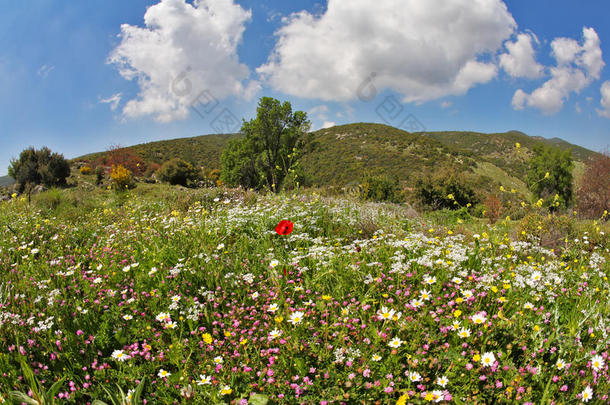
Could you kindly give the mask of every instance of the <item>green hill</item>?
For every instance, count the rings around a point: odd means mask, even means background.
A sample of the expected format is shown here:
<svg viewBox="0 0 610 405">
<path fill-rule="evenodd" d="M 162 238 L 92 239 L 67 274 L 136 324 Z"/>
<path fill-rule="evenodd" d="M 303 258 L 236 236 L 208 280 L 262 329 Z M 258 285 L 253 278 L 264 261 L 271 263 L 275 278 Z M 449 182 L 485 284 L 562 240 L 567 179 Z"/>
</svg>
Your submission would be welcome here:
<svg viewBox="0 0 610 405">
<path fill-rule="evenodd" d="M 555 146 L 561 149 L 571 149 L 576 165 L 576 174 L 581 173 L 585 161 L 596 153 L 557 138 L 549 139 L 529 136 L 517 131 L 489 134 L 470 132 L 437 132 L 411 133 L 382 124 L 356 123 L 313 131 L 313 148 L 303 157 L 303 165 L 313 184 L 321 186 L 342 186 L 350 182 L 360 180 L 368 173 L 384 173 L 398 177 L 404 186 L 409 187 L 424 173 L 436 171 L 441 168 L 470 177 L 486 190 L 499 183 L 527 194 L 523 180 L 527 167 L 527 162 L 535 145 L 544 144 Z M 193 137 L 146 143 L 128 147 L 145 160 L 160 163 L 178 157 L 207 168 L 219 168 L 221 152 L 230 140 L 240 136 L 239 134 L 224 134 Z M 84 156 L 79 159 L 96 159 L 101 153 Z"/>
<path fill-rule="evenodd" d="M 10 186 L 15 183 L 15 181 L 12 177 L 8 176 L 3 176 L 1 177 L 0 178 L 0 187 L 6 187 Z"/>
</svg>

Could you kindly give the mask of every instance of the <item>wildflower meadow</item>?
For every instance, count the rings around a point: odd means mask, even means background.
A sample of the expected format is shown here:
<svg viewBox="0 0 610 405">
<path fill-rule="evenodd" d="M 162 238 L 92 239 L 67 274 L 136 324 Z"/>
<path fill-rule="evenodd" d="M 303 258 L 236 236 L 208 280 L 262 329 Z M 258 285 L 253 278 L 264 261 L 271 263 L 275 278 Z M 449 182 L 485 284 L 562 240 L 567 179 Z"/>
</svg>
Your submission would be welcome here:
<svg viewBox="0 0 610 405">
<path fill-rule="evenodd" d="M 543 404 L 609 403 L 610 256 L 604 231 L 598 227 L 582 237 L 568 239 L 558 248 L 543 247 L 533 235 L 516 231 L 509 222 L 434 221 L 408 215 L 400 206 L 323 197 L 312 192 L 292 194 L 264 195 L 220 189 L 180 191 L 188 197 L 153 197 L 134 191 L 98 191 L 105 196 L 83 208 L 55 211 L 16 197 L 0 205 L 0 403 L 67 404 L 417 404 L 421 403 L 484 404 L 498 403 Z"/>
</svg>

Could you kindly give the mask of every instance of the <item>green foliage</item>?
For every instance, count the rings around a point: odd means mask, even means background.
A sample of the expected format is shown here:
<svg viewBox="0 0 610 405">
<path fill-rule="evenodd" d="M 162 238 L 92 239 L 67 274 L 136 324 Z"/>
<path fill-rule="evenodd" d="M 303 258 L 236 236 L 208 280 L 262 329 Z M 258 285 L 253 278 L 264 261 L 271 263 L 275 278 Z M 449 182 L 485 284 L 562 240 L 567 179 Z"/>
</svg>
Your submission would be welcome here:
<svg viewBox="0 0 610 405">
<path fill-rule="evenodd" d="M 544 200 L 546 205 L 553 209 L 560 207 L 568 207 L 572 202 L 573 195 L 572 184 L 572 170 L 574 166 L 570 149 L 563 151 L 557 148 L 549 147 L 540 145 L 533 148 L 534 155 L 530 160 L 526 180 L 529 188 L 536 197 Z"/>
<path fill-rule="evenodd" d="M 139 405 L 143 402 L 140 400 L 145 383 L 145 376 L 141 381 L 136 388 L 133 393 L 129 393 L 125 394 L 121 387 L 117 385 L 118 392 L 112 392 L 104 387 L 103 388 L 109 397 L 112 405 Z M 92 401 L 92 405 L 108 405 L 106 402 L 99 400 Z"/>
<path fill-rule="evenodd" d="M 424 206 L 434 210 L 441 209 L 459 209 L 462 207 L 469 207 L 478 203 L 479 200 L 474 190 L 466 180 L 455 175 L 446 175 L 444 170 L 432 176 L 427 176 L 417 181 L 415 188 L 415 195 L 419 203 Z"/>
<path fill-rule="evenodd" d="M 222 167 L 222 180 L 229 185 L 239 185 L 249 188 L 267 188 L 276 192 L 281 189 L 284 179 L 294 171 L 294 167 L 301 155 L 306 141 L 306 134 L 310 127 L 310 123 L 305 112 L 297 111 L 293 113 L 291 104 L 267 97 L 262 97 L 259 102 L 256 118 L 242 124 L 241 133 L 245 134 L 242 139 L 231 142 L 221 157 Z"/>
<path fill-rule="evenodd" d="M 197 178 L 197 172 L 191 164 L 181 159 L 176 158 L 164 163 L 156 173 L 161 181 L 168 182 L 172 185 L 179 185 L 186 186 L 188 185 Z"/>
<path fill-rule="evenodd" d="M 12 160 L 9 169 L 9 175 L 14 178 L 19 184 L 19 191 L 22 192 L 28 186 L 43 184 L 48 187 L 59 186 L 66 184 L 66 179 L 70 174 L 70 165 L 61 154 L 51 152 L 50 148 L 44 147 L 38 150 L 31 147 L 22 151 L 18 159 Z"/>
<path fill-rule="evenodd" d="M 520 239 L 525 240 L 534 241 L 543 246 L 555 249 L 565 244 L 576 235 L 576 227 L 573 219 L 565 215 L 551 215 L 543 216 L 537 213 L 531 213 L 523 218 L 519 223 L 517 230 Z"/>
<path fill-rule="evenodd" d="M 21 359 L 21 369 L 25 379 L 32 393 L 30 396 L 23 392 L 19 391 L 13 391 L 8 394 L 8 399 L 18 404 L 24 403 L 30 405 L 55 405 L 55 396 L 59 391 L 66 377 L 64 377 L 55 382 L 47 392 L 42 385 L 35 377 L 33 372 L 24 359 Z"/>
<path fill-rule="evenodd" d="M 393 178 L 387 175 L 382 174 L 380 175 L 370 175 L 365 178 L 361 186 L 362 193 L 362 197 L 367 200 L 382 202 L 386 201 L 389 202 L 400 202 L 403 198 L 400 188 L 399 182 L 397 178 Z"/>
</svg>

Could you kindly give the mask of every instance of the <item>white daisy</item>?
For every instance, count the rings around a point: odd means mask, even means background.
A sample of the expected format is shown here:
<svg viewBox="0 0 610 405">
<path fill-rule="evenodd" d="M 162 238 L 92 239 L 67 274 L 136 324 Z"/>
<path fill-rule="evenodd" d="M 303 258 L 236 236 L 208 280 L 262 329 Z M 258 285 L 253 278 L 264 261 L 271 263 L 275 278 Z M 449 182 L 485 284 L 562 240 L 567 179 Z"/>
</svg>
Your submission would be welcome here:
<svg viewBox="0 0 610 405">
<path fill-rule="evenodd" d="M 496 359 L 493 353 L 491 352 L 488 352 L 484 353 L 481 359 L 481 364 L 485 367 L 490 367 L 495 363 Z"/>
<path fill-rule="evenodd" d="M 172 373 L 168 373 L 170 372 L 163 370 L 165 369 L 160 369 L 160 371 L 158 373 L 158 377 L 161 378 L 167 378 L 172 375 L 170 374 Z"/>
<path fill-rule="evenodd" d="M 125 354 L 123 350 L 114 350 L 111 357 L 121 362 L 128 360 L 130 357 L 129 355 Z"/>
<path fill-rule="evenodd" d="M 294 325 L 300 324 L 303 319 L 304 313 L 300 311 L 295 311 L 295 312 L 291 314 L 288 320 L 288 322 Z"/>
<path fill-rule="evenodd" d="M 396 348 L 400 347 L 404 342 L 400 339 L 396 337 L 397 338 L 393 338 L 388 344 L 389 347 Z"/>
<path fill-rule="evenodd" d="M 591 358 L 591 364 L 594 370 L 597 371 L 598 371 L 603 368 L 605 364 L 604 359 L 599 355 L 597 355 Z"/>
</svg>

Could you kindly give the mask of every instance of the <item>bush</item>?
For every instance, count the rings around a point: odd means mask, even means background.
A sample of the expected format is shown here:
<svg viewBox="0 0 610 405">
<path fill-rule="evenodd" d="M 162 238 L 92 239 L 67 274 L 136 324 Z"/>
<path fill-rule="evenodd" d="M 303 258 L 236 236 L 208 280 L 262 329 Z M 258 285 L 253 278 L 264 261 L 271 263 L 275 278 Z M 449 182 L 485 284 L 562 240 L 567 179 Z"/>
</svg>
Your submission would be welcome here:
<svg viewBox="0 0 610 405">
<path fill-rule="evenodd" d="M 46 147 L 37 150 L 31 147 L 22 151 L 18 159 L 12 161 L 8 171 L 10 176 L 17 180 L 19 192 L 23 192 L 27 186 L 32 186 L 42 184 L 49 188 L 57 186 L 65 185 L 66 179 L 70 174 L 70 166 L 66 159 L 60 154 L 52 153 L 50 149 Z"/>
<path fill-rule="evenodd" d="M 103 164 L 109 166 L 122 166 L 130 171 L 132 175 L 139 176 L 146 172 L 147 166 L 144 160 L 129 148 L 124 148 L 119 145 L 112 145 L 105 154 L 103 160 Z"/>
<path fill-rule="evenodd" d="M 161 181 L 168 182 L 173 185 L 179 185 L 186 186 L 188 185 L 197 178 L 197 173 L 191 164 L 181 159 L 177 158 L 164 163 L 160 168 L 157 173 L 158 176 Z"/>
<path fill-rule="evenodd" d="M 92 172 L 92 168 L 89 166 L 84 166 L 80 168 L 79 171 L 82 175 L 90 175 Z"/>
<path fill-rule="evenodd" d="M 110 175 L 112 182 L 112 186 L 115 190 L 119 191 L 126 190 L 134 187 L 132 172 L 121 165 L 113 166 Z"/>
<path fill-rule="evenodd" d="M 576 233 L 575 225 L 575 221 L 571 218 L 565 215 L 552 215 L 542 216 L 536 213 L 533 213 L 526 216 L 521 220 L 517 229 L 519 239 L 531 241 L 533 239 L 539 240 L 540 245 L 555 249 L 565 244 L 566 239 L 571 240 Z"/>
<path fill-rule="evenodd" d="M 577 209 L 580 215 L 586 218 L 609 218 L 604 213 L 610 211 L 610 153 L 607 151 L 589 160 L 587 164 L 581 184 L 577 191 Z"/>
<path fill-rule="evenodd" d="M 399 202 L 403 200 L 401 193 L 398 179 L 390 177 L 386 175 L 368 175 L 362 183 L 362 197 L 367 200 L 383 202 L 383 201 L 394 202 Z"/>
<path fill-rule="evenodd" d="M 499 219 L 503 212 L 503 205 L 501 200 L 497 196 L 493 194 L 489 194 L 484 202 L 485 209 L 484 216 L 489 219 L 490 223 L 495 223 Z"/>
<path fill-rule="evenodd" d="M 464 207 L 469 207 L 478 203 L 478 198 L 474 190 L 466 181 L 459 179 L 454 175 L 447 176 L 440 173 L 434 176 L 428 176 L 417 181 L 415 188 L 415 195 L 418 202 L 422 205 L 435 210 L 446 208 L 455 210 Z"/>
</svg>

